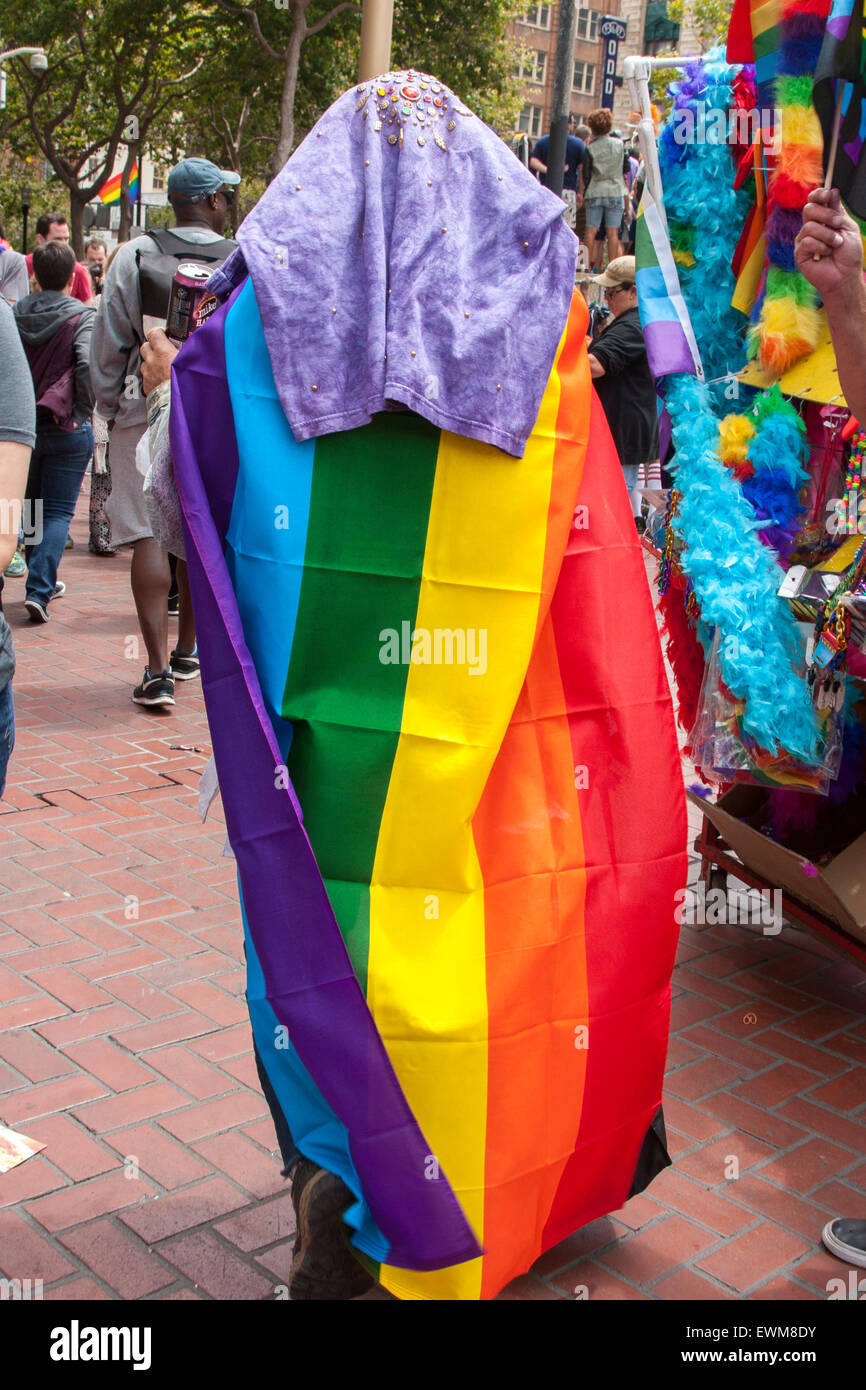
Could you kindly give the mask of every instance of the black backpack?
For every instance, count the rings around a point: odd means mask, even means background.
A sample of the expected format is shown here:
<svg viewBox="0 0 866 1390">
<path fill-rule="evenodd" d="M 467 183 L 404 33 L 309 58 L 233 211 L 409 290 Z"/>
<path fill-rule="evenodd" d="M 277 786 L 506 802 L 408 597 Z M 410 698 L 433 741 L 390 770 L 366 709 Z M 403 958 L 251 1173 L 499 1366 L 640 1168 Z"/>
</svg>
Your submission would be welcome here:
<svg viewBox="0 0 866 1390">
<path fill-rule="evenodd" d="M 164 320 L 167 315 L 172 280 L 180 262 L 189 261 L 219 266 L 236 248 L 237 243 L 231 239 L 202 243 L 192 242 L 175 235 L 170 229 L 160 228 L 147 231 L 147 235 L 159 248 L 158 252 L 138 250 L 136 255 L 139 277 L 142 315 Z"/>
</svg>

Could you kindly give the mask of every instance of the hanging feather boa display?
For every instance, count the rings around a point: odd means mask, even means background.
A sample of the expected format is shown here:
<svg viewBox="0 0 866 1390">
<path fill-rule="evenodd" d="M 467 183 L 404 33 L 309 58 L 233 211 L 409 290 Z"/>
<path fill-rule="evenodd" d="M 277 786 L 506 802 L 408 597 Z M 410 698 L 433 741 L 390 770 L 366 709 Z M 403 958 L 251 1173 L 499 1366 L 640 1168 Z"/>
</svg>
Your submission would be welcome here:
<svg viewBox="0 0 866 1390">
<path fill-rule="evenodd" d="M 737 481 L 719 456 L 719 427 L 706 386 L 690 375 L 678 374 L 667 378 L 666 402 L 671 418 L 675 453 L 671 465 L 681 497 L 672 524 L 684 547 L 680 559 L 681 570 L 690 579 L 703 622 L 719 629 L 721 673 L 725 685 L 737 698 L 745 701 L 742 730 L 773 755 L 785 749 L 810 766 L 819 762 L 817 719 L 800 670 L 801 655 L 795 621 L 786 603 L 777 596 L 781 572 L 772 552 L 759 542 L 754 512 Z M 791 479 L 790 462 L 772 471 L 762 467 L 763 474 Z M 790 431 L 790 423 L 779 411 L 779 430 Z M 763 425 L 767 430 L 774 412 L 768 409 Z M 750 449 L 763 431 L 757 427 Z"/>
<path fill-rule="evenodd" d="M 752 471 L 742 482 L 743 495 L 752 507 L 762 542 L 772 548 L 786 565 L 806 515 L 806 507 L 801 498 L 809 476 L 804 466 L 808 458 L 808 445 L 804 422 L 794 408 L 783 396 L 777 385 L 756 397 L 752 412 L 755 430 L 747 449 L 747 461 Z"/>
<path fill-rule="evenodd" d="M 780 146 L 770 174 L 768 189 L 767 266 L 763 287 L 755 303 L 755 321 L 749 335 L 749 355 L 758 358 L 762 366 L 777 377 L 816 347 L 819 333 L 818 296 L 798 272 L 794 260 L 794 241 L 802 223 L 802 210 L 811 191 L 823 182 L 821 126 L 812 105 L 812 77 L 820 50 L 832 0 L 783 0 L 780 31 L 781 37 L 775 84 L 775 105 L 780 114 Z"/>
<path fill-rule="evenodd" d="M 739 70 L 724 61 L 722 49 L 715 49 L 701 61 L 686 65 L 683 79 L 669 86 L 675 103 L 659 139 L 659 161 L 674 258 L 678 265 L 682 287 L 708 380 L 739 369 L 745 358 L 743 335 L 747 325 L 745 316 L 730 305 L 735 283 L 730 263 L 732 229 L 742 224 L 748 209 L 748 195 L 733 190 L 733 158 L 726 137 L 729 125 L 729 108 L 735 103 L 731 88 Z M 678 142 L 676 135 L 686 121 L 694 131 L 705 130 L 706 139 Z"/>
</svg>

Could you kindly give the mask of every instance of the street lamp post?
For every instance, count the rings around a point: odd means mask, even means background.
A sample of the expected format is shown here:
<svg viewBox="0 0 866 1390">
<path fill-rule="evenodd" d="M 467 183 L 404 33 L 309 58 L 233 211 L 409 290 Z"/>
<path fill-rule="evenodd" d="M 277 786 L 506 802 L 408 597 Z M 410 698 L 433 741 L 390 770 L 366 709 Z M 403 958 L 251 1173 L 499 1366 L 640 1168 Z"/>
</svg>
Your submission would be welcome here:
<svg viewBox="0 0 866 1390">
<path fill-rule="evenodd" d="M 553 100 L 548 151 L 546 185 L 559 197 L 562 193 L 567 146 L 567 131 L 574 71 L 574 47 L 578 16 L 575 0 L 561 0 L 559 11 L 559 23 L 555 59 Z"/>
<path fill-rule="evenodd" d="M 23 188 L 21 192 L 22 230 L 22 254 L 26 254 L 27 249 L 28 214 L 32 200 L 32 191 L 28 188 Z"/>
<path fill-rule="evenodd" d="M 29 57 L 28 65 L 33 73 L 38 74 L 43 73 L 47 70 L 48 62 L 44 49 L 40 47 L 20 47 L 0 52 L 0 65 L 7 59 L 15 57 Z M 5 74 L 0 66 L 0 109 L 5 109 L 6 103 L 6 89 Z"/>
<path fill-rule="evenodd" d="M 391 63 L 391 52 L 394 0 L 363 0 L 362 19 L 360 42 L 359 81 L 365 82 L 389 70 Z"/>
</svg>

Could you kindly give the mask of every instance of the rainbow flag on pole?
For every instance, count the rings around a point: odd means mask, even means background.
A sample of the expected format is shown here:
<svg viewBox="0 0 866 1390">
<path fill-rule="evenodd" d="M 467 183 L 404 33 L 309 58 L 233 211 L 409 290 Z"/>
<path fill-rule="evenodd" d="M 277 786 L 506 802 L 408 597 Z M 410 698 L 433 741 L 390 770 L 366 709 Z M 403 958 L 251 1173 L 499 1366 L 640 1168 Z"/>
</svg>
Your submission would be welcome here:
<svg viewBox="0 0 866 1390">
<path fill-rule="evenodd" d="M 279 401 L 252 282 L 247 278 L 185 345 L 173 368 L 171 442 L 184 519 L 206 703 L 230 840 L 239 865 L 253 1037 L 275 1096 L 302 1154 L 340 1176 L 357 1199 L 345 1216 L 354 1244 L 390 1291 L 407 1299 L 487 1299 L 574 1229 L 621 1205 L 667 1163 L 660 1107 L 676 929 L 673 906 L 685 877 L 686 824 L 676 736 L 644 567 L 615 450 L 588 373 L 584 300 L 576 297 L 524 458 L 439 429 L 413 412 L 382 412 L 365 427 L 297 443 Z"/>
<path fill-rule="evenodd" d="M 97 195 L 105 206 L 120 202 L 122 177 L 122 171 L 115 174 L 103 184 Z M 134 202 L 138 199 L 140 183 L 138 161 L 133 164 L 129 182 L 129 191 L 130 201 Z"/>
<path fill-rule="evenodd" d="M 655 379 L 676 372 L 686 372 L 703 380 L 704 373 L 699 350 L 683 295 L 662 210 L 645 185 L 635 228 L 636 283 L 640 316 L 651 371 Z"/>
</svg>

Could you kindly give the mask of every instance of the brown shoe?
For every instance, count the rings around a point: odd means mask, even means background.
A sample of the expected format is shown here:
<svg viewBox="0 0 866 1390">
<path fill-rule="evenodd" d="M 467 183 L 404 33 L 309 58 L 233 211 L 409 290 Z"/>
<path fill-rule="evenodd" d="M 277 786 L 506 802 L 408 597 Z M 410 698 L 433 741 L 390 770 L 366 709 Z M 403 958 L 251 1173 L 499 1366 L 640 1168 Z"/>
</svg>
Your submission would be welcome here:
<svg viewBox="0 0 866 1390">
<path fill-rule="evenodd" d="M 348 1242 L 342 1216 L 354 1199 L 348 1187 L 334 1174 L 302 1158 L 292 1172 L 292 1195 L 297 1231 L 289 1284 L 291 1301 L 339 1301 L 351 1299 L 369 1290 L 376 1283 L 353 1255 Z"/>
</svg>

